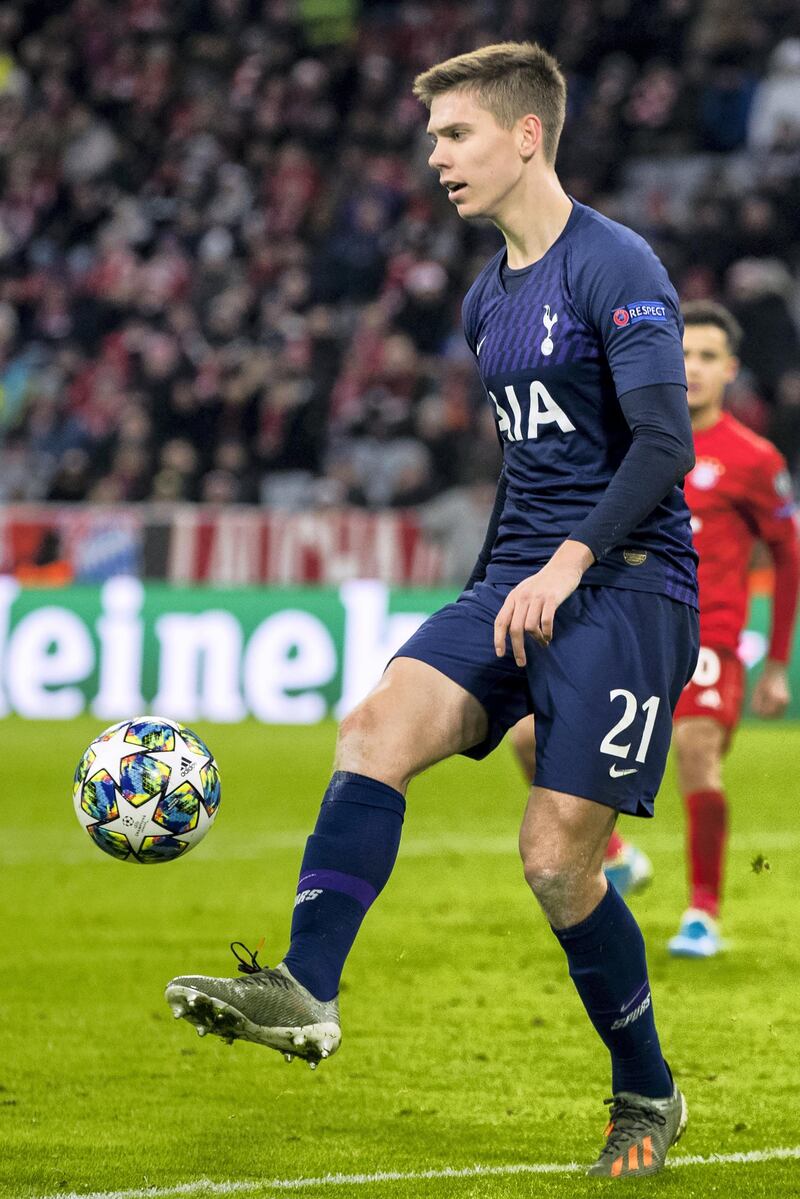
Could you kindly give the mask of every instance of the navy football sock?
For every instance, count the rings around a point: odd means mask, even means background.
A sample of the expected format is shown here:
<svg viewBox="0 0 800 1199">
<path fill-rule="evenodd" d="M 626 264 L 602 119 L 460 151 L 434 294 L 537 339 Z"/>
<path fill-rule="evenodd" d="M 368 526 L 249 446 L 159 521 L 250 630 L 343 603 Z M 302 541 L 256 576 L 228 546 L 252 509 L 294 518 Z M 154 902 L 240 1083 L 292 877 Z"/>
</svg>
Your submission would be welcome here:
<svg viewBox="0 0 800 1199">
<path fill-rule="evenodd" d="M 567 956 L 570 974 L 592 1023 L 612 1055 L 612 1093 L 626 1091 L 654 1098 L 666 1097 L 672 1094 L 671 1076 L 662 1055 L 655 1025 L 642 934 L 632 914 L 613 886 L 609 884 L 606 896 L 585 920 L 569 928 L 553 930 Z"/>
<path fill-rule="evenodd" d="M 314 832 L 308 839 L 301 868 L 291 928 L 291 943 L 284 961 L 294 977 L 323 1002 L 336 996 L 344 963 L 368 908 L 386 884 L 397 856 L 406 802 L 400 793 L 384 783 L 356 773 L 339 771 L 334 774 L 324 797 Z"/>
</svg>

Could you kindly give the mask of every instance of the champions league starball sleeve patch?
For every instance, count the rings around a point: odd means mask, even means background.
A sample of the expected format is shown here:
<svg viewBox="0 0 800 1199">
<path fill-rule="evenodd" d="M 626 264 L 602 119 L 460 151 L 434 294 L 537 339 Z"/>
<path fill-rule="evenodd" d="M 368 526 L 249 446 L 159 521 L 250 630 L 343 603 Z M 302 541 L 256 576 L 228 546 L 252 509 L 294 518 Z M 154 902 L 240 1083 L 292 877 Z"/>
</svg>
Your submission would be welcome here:
<svg viewBox="0 0 800 1199">
<path fill-rule="evenodd" d="M 614 309 L 612 313 L 612 319 L 615 326 L 621 328 L 644 321 L 664 323 L 668 320 L 667 307 L 664 302 L 656 300 L 640 300 Z"/>
<path fill-rule="evenodd" d="M 772 477 L 772 488 L 774 495 L 782 501 L 772 514 L 778 519 L 785 519 L 792 518 L 797 510 L 793 492 L 794 492 L 791 476 L 786 468 L 782 468 Z"/>
</svg>

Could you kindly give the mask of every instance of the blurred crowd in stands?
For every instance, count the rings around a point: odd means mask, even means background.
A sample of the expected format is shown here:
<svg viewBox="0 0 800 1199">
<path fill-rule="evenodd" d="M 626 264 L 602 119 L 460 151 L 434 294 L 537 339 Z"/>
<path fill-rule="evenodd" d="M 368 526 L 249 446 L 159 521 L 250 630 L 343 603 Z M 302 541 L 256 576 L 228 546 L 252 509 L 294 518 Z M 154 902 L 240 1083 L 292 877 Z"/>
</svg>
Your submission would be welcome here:
<svg viewBox="0 0 800 1199">
<path fill-rule="evenodd" d="M 257 502 L 293 508 L 346 503 L 382 508 L 439 501 L 456 488 L 490 488 L 500 463 L 493 421 L 460 329 L 460 303 L 467 286 L 501 241 L 492 226 L 461 223 L 429 169 L 425 112 L 409 93 L 413 75 L 434 62 L 494 40 L 535 38 L 556 54 L 569 79 L 569 112 L 557 168 L 569 193 L 640 230 L 660 254 L 684 299 L 712 296 L 728 303 L 744 325 L 743 368 L 729 399 L 738 416 L 776 441 L 796 474 L 800 469 L 800 13 L 797 0 L 414 0 L 360 4 L 353 0 L 11 0 L 0 5 L 0 500 Z"/>
</svg>

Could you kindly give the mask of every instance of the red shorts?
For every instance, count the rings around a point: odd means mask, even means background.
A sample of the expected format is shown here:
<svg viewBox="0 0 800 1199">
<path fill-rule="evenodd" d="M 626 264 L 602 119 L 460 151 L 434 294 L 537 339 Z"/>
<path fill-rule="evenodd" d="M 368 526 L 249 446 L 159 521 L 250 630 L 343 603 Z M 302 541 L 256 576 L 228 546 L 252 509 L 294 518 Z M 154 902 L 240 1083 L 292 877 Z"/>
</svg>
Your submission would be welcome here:
<svg viewBox="0 0 800 1199">
<path fill-rule="evenodd" d="M 729 649 L 713 649 L 709 647 L 701 647 L 694 675 L 681 694 L 674 713 L 674 719 L 705 716 L 715 720 L 731 733 L 739 723 L 744 692 L 745 668 L 737 654 Z"/>
</svg>

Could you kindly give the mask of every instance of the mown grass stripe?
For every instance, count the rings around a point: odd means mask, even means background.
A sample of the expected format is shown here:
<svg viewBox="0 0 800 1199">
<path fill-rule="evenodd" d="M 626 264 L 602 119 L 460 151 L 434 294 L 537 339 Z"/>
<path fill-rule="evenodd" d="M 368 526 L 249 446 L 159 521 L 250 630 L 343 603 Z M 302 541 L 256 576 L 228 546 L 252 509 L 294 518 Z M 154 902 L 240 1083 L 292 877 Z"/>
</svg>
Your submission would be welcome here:
<svg viewBox="0 0 800 1199">
<path fill-rule="evenodd" d="M 0 849 L 0 866 L 10 867 L 40 864 L 46 867 L 83 865 L 97 856 L 90 853 L 91 844 L 76 843 L 73 849 L 66 850 L 58 844 L 58 838 L 39 840 L 28 831 L 16 829 L 7 833 L 5 842 Z M 518 852 L 515 836 L 460 837 L 455 835 L 447 840 L 439 838 L 408 838 L 401 846 L 401 856 L 410 859 L 457 855 L 490 857 L 495 856 L 516 856 Z M 273 852 L 296 852 L 304 847 L 308 834 L 307 830 L 250 839 L 247 844 L 218 850 L 212 846 L 204 846 L 204 856 L 209 863 L 256 861 Z M 736 834 L 730 838 L 729 847 L 732 852 L 792 852 L 800 849 L 800 832 L 767 831 L 763 834 Z M 657 833 L 649 833 L 642 846 L 649 852 L 682 851 L 685 841 L 684 833 Z"/>
</svg>

